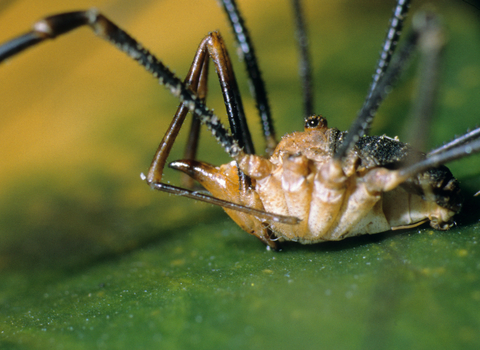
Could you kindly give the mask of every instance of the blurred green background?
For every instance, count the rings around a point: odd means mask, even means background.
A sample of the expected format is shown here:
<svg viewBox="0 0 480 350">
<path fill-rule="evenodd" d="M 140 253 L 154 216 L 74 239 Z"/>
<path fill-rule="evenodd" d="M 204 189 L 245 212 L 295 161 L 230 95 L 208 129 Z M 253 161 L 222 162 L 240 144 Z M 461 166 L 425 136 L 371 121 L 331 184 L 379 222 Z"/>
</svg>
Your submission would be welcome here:
<svg viewBox="0 0 480 350">
<path fill-rule="evenodd" d="M 452 172 L 461 180 L 467 202 L 455 228 L 443 233 L 426 227 L 312 246 L 286 244 L 280 254 L 265 250 L 264 245 L 238 228 L 219 208 L 151 191 L 138 177 L 145 172 L 178 102 L 132 61 L 84 28 L 11 59 L 0 67 L 0 145 L 2 161 L 0 177 L 0 349 L 116 349 L 157 348 L 167 349 L 362 348 L 375 349 L 478 348 L 480 344 L 480 248 L 479 201 L 471 196 L 480 188 L 478 156 L 451 164 Z M 315 68 L 316 110 L 328 118 L 330 126 L 346 130 L 362 104 L 395 1 L 310 1 L 305 2 Z M 44 15 L 95 6 L 148 47 L 183 78 L 201 39 L 210 31 L 220 29 L 234 58 L 235 47 L 223 14 L 214 0 L 110 1 L 15 1 L 0 3 L 0 43 L 23 32 Z M 439 103 L 430 131 L 429 147 L 435 147 L 478 124 L 480 108 L 480 10 L 462 1 L 435 1 L 435 9 L 443 18 L 448 40 L 443 63 Z M 279 136 L 302 128 L 301 105 L 289 1 L 239 1 L 252 35 L 266 82 Z M 373 134 L 403 135 L 415 84 L 416 68 L 414 64 L 379 111 Z M 233 59 L 258 152 L 264 147 L 241 63 Z M 202 137 L 200 159 L 219 164 L 229 160 L 206 132 Z M 223 116 L 223 103 L 213 74 L 208 104 Z M 185 135 L 181 135 L 170 160 L 181 158 Z M 178 184 L 178 174 L 166 170 L 165 180 Z M 414 1 L 412 13 L 426 6 L 425 1 Z"/>
</svg>

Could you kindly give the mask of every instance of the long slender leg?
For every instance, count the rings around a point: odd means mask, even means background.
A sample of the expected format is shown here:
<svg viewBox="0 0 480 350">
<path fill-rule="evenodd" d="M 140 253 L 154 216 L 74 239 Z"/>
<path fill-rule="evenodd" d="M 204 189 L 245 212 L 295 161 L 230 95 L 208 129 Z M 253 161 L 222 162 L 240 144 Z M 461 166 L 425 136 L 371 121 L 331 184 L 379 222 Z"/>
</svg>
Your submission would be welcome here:
<svg viewBox="0 0 480 350">
<path fill-rule="evenodd" d="M 299 73 L 301 81 L 303 99 L 304 119 L 314 114 L 313 88 L 312 69 L 311 61 L 308 46 L 308 39 L 302 6 L 300 0 L 292 0 L 293 9 L 294 9 L 296 39 L 298 44 L 299 58 Z"/>
<path fill-rule="evenodd" d="M 398 43 L 403 27 L 404 21 L 409 9 L 410 4 L 410 0 L 397 0 L 397 4 L 393 11 L 392 16 L 389 22 L 389 27 L 380 53 L 380 57 L 377 63 L 374 75 L 365 100 L 360 110 L 354 123 L 351 127 L 344 147 L 339 153 L 338 158 L 343 158 L 347 152 L 347 148 L 352 146 L 360 136 L 367 134 L 373 121 L 377 109 L 384 97 L 377 101 L 371 101 L 378 98 L 378 93 L 382 94 L 382 89 L 386 87 L 383 85 L 379 86 L 379 83 L 384 76 L 388 68 Z"/>
<path fill-rule="evenodd" d="M 477 139 L 480 138 L 480 127 L 468 132 L 461 136 L 456 138 L 453 140 L 429 152 L 428 155 L 429 157 L 438 154 L 440 154 L 446 151 L 459 146 L 468 144 Z"/>
<path fill-rule="evenodd" d="M 191 121 L 189 133 L 186 144 L 184 154 L 184 159 L 196 159 L 197 151 L 199 142 L 200 128 L 201 125 L 199 117 L 195 114 L 193 114 Z M 203 66 L 201 70 L 200 75 L 198 82 L 195 87 L 197 95 L 202 101 L 204 104 L 206 101 L 208 86 L 207 87 L 209 60 L 205 58 Z M 194 187 L 194 179 L 182 172 L 181 178 L 181 182 L 183 187 L 192 188 Z M 186 81 L 190 75 L 190 71 L 185 78 Z M 189 71 L 193 69 L 193 63 Z"/>
<path fill-rule="evenodd" d="M 230 59 L 222 38 L 218 32 L 211 32 L 204 41 L 209 55 L 213 60 L 222 90 L 223 97 L 226 105 L 228 118 L 233 135 L 239 145 L 245 153 L 254 155 L 255 151 L 247 123 L 239 90 Z"/>
<path fill-rule="evenodd" d="M 69 12 L 48 17 L 35 23 L 32 31 L 16 38 L 0 46 L 0 62 L 37 44 L 46 40 L 51 39 L 85 25 L 91 27 L 97 35 L 108 41 L 127 54 L 141 65 L 150 73 L 175 96 L 179 98 L 189 111 L 197 114 L 201 122 L 205 124 L 222 147 L 233 158 L 241 157 L 244 153 L 233 136 L 227 130 L 217 117 L 211 112 L 193 92 L 160 61 L 134 39 L 95 9 L 85 11 Z M 299 223 L 297 218 L 273 214 L 218 199 L 207 195 L 158 182 L 150 182 L 152 188 L 162 191 L 195 199 L 250 214 L 263 219 L 292 224 Z"/>
<path fill-rule="evenodd" d="M 253 143 L 246 119 L 241 98 L 240 93 L 231 62 L 223 40 L 219 33 L 214 32 L 207 35 L 206 45 L 209 55 L 213 60 L 222 90 L 223 97 L 225 102 L 229 123 L 234 136 L 240 146 L 246 154 L 255 154 Z M 239 181 L 239 191 L 245 195 L 251 185 L 250 178 L 239 169 L 238 171 Z"/>
<path fill-rule="evenodd" d="M 189 111 L 186 102 L 181 102 L 169 127 L 166 132 L 157 149 L 146 177 L 147 182 L 152 183 L 161 182 L 164 168 L 172 147 L 187 115 Z M 185 85 L 193 91 L 203 102 L 206 98 L 208 66 L 209 62 L 204 42 L 203 40 L 195 55 L 193 62 L 185 79 Z M 200 119 L 194 114 L 194 120 Z M 193 151 L 189 150 L 190 154 Z"/>
<path fill-rule="evenodd" d="M 385 98 L 408 63 L 412 54 L 418 43 L 419 37 L 425 28 L 415 28 L 409 35 L 398 53 L 388 66 L 388 70 L 378 79 L 374 89 L 366 100 L 355 120 L 349 130 L 345 140 L 340 148 L 335 155 L 335 159 L 340 160 L 344 158 L 348 152 L 358 140 L 362 136 L 367 132 L 379 106 Z"/>
<path fill-rule="evenodd" d="M 424 171 L 430 168 L 456 160 L 472 154 L 480 152 L 480 139 L 476 139 L 475 141 L 458 145 L 440 153 L 430 155 L 425 159 L 421 161 L 411 165 L 405 168 L 398 170 L 399 173 L 402 177 L 407 178 L 413 175 Z"/>
<path fill-rule="evenodd" d="M 377 63 L 373 79 L 368 91 L 366 100 L 364 104 L 369 100 L 379 81 L 385 73 L 397 46 L 398 41 L 402 31 L 405 18 L 408 12 L 410 4 L 410 0 L 398 0 L 396 6 L 393 11 L 392 17 L 390 18 L 389 27 L 380 53 L 380 57 Z"/>
<path fill-rule="evenodd" d="M 244 20 L 236 4 L 235 0 L 222 0 L 221 3 L 226 13 L 233 30 L 240 52 L 245 63 L 248 76 L 251 82 L 251 92 L 256 101 L 257 110 L 259 111 L 263 132 L 266 143 L 266 155 L 271 154 L 275 148 L 277 143 L 271 112 L 263 79 L 262 79 L 254 49 L 248 30 L 244 23 Z"/>
</svg>

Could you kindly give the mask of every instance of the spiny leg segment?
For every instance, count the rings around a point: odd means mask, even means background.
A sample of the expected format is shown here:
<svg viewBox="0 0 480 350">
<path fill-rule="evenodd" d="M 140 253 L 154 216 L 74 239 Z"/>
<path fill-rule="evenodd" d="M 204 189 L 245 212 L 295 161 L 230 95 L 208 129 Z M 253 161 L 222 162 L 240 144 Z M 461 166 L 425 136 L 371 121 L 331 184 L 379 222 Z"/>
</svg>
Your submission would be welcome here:
<svg viewBox="0 0 480 350">
<path fill-rule="evenodd" d="M 431 156 L 442 153 L 448 150 L 456 148 L 463 146 L 469 146 L 474 141 L 480 138 L 480 127 L 470 131 L 459 137 L 458 137 L 451 141 L 429 152 L 427 156 Z"/>
<path fill-rule="evenodd" d="M 409 10 L 410 0 L 399 0 L 393 11 L 392 16 L 390 19 L 389 25 L 380 54 L 372 81 L 367 94 L 366 102 L 370 98 L 378 83 L 385 73 L 388 67 L 396 48 L 403 29 L 405 19 Z"/>
<path fill-rule="evenodd" d="M 348 152 L 361 137 L 367 134 L 377 110 L 384 98 L 386 97 L 388 89 L 393 85 L 409 58 L 416 44 L 418 33 L 412 33 L 408 38 L 402 50 L 398 55 L 398 59 L 391 64 L 391 60 L 396 49 L 399 37 L 403 28 L 404 19 L 409 9 L 410 0 L 399 0 L 393 12 L 377 65 L 374 76 L 363 105 L 356 118 L 349 130 L 345 141 L 342 147 L 335 153 L 335 159 L 339 161 L 345 158 Z"/>
<path fill-rule="evenodd" d="M 241 57 L 245 64 L 247 74 L 250 80 L 251 93 L 255 99 L 261 122 L 263 134 L 266 142 L 266 154 L 270 155 L 277 145 L 275 129 L 274 128 L 271 112 L 264 81 L 261 76 L 261 74 L 255 53 L 254 47 L 244 20 L 239 10 L 235 0 L 221 0 L 221 4 L 226 14 L 236 39 Z"/>
</svg>

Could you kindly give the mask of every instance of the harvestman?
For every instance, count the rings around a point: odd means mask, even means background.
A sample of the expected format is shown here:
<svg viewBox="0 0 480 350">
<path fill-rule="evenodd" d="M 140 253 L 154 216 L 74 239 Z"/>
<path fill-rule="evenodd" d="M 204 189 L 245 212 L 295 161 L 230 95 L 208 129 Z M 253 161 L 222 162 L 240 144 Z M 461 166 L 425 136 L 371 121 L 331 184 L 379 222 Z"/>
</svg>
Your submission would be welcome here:
<svg viewBox="0 0 480 350">
<path fill-rule="evenodd" d="M 0 46 L 0 62 L 47 39 L 51 39 L 85 25 L 137 61 L 175 96 L 182 101 L 155 155 L 148 173 L 141 176 L 151 188 L 222 206 L 230 217 L 244 230 L 257 237 L 270 247 L 277 248 L 277 242 L 285 240 L 313 243 L 416 226 L 428 221 L 436 229 L 446 230 L 453 225 L 453 217 L 461 208 L 458 182 L 443 164 L 476 152 L 480 151 L 480 127 L 425 155 L 400 141 L 384 136 L 366 136 L 377 109 L 415 51 L 420 50 L 425 69 L 421 77 L 422 96 L 417 103 L 416 114 L 426 119 L 430 116 L 435 93 L 437 69 L 443 43 L 442 32 L 435 15 L 428 13 L 417 14 L 412 30 L 394 55 L 410 0 L 397 0 L 374 76 L 364 104 L 349 131 L 343 132 L 327 127 L 326 118 L 313 113 L 311 78 L 306 32 L 299 0 L 293 0 L 297 35 L 300 51 L 305 114 L 304 131 L 287 134 L 277 143 L 264 84 L 258 66 L 249 34 L 234 0 L 222 0 L 222 5 L 227 15 L 242 53 L 259 113 L 266 143 L 266 156 L 256 155 L 246 120 L 239 91 L 230 60 L 222 38 L 218 32 L 212 32 L 201 42 L 184 83 L 140 44 L 95 9 L 60 14 L 48 17 L 34 24 L 33 30 Z M 211 195 L 162 183 L 162 173 L 172 146 L 188 112 L 194 114 L 185 160 L 175 161 L 168 166 L 185 173 L 200 183 Z M 233 160 L 219 167 L 195 160 L 200 124 L 205 125 Z M 207 88 L 209 58 L 213 61 L 220 83 L 226 107 L 231 133 L 204 104 Z"/>
</svg>

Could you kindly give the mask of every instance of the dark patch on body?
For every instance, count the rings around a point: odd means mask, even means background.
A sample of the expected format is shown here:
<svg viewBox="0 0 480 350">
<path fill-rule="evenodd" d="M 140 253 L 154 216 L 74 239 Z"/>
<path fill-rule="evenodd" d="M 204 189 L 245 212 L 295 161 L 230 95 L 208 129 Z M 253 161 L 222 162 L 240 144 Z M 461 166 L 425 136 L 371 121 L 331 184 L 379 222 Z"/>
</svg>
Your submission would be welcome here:
<svg viewBox="0 0 480 350">
<path fill-rule="evenodd" d="M 383 167 L 393 170 L 398 169 L 422 160 L 426 158 L 426 154 L 412 149 L 409 145 L 394 139 L 384 136 L 365 136 L 360 138 L 354 146 L 353 150 L 359 159 L 358 167 L 362 167 L 368 169 L 376 167 Z M 440 206 L 458 213 L 462 206 L 463 198 L 460 194 L 460 189 L 458 180 L 454 178 L 449 169 L 445 165 L 441 165 L 414 176 L 400 186 L 408 192 L 421 196 L 423 200 L 433 201 Z M 341 146 L 345 138 L 346 132 L 342 132 L 336 129 L 332 129 L 330 140 L 332 152 L 333 154 Z"/>
</svg>

